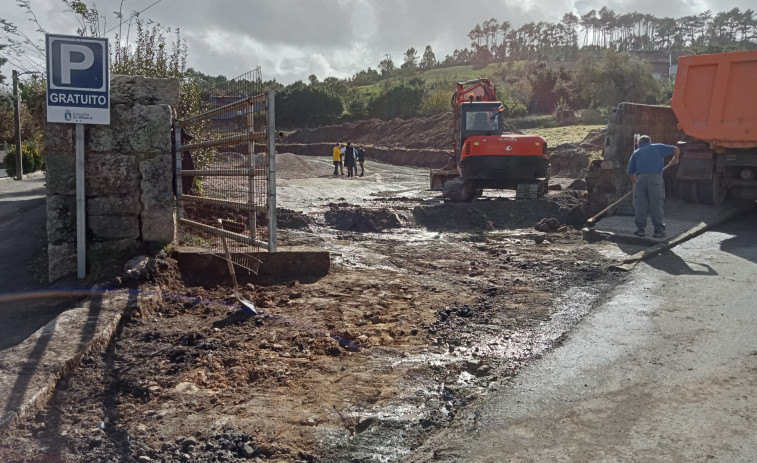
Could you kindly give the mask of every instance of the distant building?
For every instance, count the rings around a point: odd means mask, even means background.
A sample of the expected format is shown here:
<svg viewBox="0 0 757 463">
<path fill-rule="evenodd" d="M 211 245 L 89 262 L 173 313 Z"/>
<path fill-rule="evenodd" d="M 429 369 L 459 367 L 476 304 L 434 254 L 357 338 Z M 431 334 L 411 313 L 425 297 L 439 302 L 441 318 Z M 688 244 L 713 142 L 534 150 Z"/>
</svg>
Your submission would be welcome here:
<svg viewBox="0 0 757 463">
<path fill-rule="evenodd" d="M 653 75 L 656 79 L 660 80 L 664 78 L 669 78 L 676 75 L 677 70 L 677 65 L 679 57 L 691 54 L 690 52 L 677 50 L 679 51 L 652 50 L 646 51 L 632 51 L 629 52 L 650 63 Z"/>
</svg>

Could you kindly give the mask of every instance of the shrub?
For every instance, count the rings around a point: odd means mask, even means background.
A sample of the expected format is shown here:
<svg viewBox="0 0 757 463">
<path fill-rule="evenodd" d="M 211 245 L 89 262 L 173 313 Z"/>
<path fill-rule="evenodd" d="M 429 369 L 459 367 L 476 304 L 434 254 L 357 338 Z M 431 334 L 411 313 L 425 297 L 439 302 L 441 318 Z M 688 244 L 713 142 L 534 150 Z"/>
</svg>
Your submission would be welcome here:
<svg viewBox="0 0 757 463">
<path fill-rule="evenodd" d="M 44 169 L 44 156 L 39 152 L 34 144 L 22 142 L 22 159 L 23 173 L 29 173 Z M 3 160 L 4 165 L 8 176 L 13 177 L 17 176 L 16 150 L 15 145 L 6 145 L 6 154 Z"/>
</svg>

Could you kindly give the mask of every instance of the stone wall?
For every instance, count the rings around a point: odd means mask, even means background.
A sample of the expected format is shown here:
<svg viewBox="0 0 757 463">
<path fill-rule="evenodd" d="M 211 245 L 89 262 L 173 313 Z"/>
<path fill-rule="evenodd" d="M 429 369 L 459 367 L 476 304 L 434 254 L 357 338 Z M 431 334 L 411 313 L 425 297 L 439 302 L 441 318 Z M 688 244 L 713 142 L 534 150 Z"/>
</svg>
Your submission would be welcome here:
<svg viewBox="0 0 757 463">
<path fill-rule="evenodd" d="M 172 108 L 178 106 L 180 82 L 176 79 L 156 79 L 139 76 L 111 76 L 111 125 L 85 125 L 85 179 L 88 269 L 97 258 L 134 250 L 144 244 L 166 245 L 174 239 L 174 215 L 172 138 L 171 134 Z M 76 271 L 75 128 L 74 124 L 47 124 L 45 131 L 46 144 L 49 277 L 52 281 Z"/>
</svg>

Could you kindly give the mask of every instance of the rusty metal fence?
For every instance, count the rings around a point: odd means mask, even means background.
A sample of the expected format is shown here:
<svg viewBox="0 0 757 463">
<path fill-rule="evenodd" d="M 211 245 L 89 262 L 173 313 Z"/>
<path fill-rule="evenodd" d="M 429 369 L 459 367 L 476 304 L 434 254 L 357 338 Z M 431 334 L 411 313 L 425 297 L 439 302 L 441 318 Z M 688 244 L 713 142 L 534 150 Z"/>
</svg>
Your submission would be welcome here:
<svg viewBox="0 0 757 463">
<path fill-rule="evenodd" d="M 257 274 L 260 262 L 259 254 L 263 248 L 270 252 L 276 251 L 275 103 L 273 91 L 263 92 L 259 69 L 234 79 L 207 93 L 202 113 L 174 122 L 177 212 L 178 222 L 177 240 L 179 245 L 195 247 L 224 258 L 224 238 L 227 242 L 233 263 Z"/>
</svg>

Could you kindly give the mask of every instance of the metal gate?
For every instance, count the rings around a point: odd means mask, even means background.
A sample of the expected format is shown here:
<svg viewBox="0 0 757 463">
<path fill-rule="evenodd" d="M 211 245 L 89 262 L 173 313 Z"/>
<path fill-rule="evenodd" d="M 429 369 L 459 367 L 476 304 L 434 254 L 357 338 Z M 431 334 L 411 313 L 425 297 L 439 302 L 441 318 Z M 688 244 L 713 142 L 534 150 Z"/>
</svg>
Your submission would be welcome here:
<svg viewBox="0 0 757 463">
<path fill-rule="evenodd" d="M 232 262 L 257 274 L 260 262 L 259 254 L 262 247 L 271 252 L 276 251 L 276 200 L 274 91 L 263 92 L 259 69 L 230 81 L 222 87 L 212 90 L 207 96 L 204 111 L 200 114 L 174 123 L 176 155 L 175 162 L 178 227 L 177 240 L 179 245 L 197 247 L 216 256 L 224 257 L 224 245 L 222 237 L 228 242 Z"/>
</svg>

